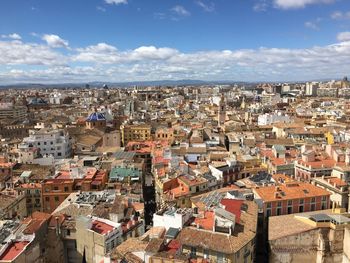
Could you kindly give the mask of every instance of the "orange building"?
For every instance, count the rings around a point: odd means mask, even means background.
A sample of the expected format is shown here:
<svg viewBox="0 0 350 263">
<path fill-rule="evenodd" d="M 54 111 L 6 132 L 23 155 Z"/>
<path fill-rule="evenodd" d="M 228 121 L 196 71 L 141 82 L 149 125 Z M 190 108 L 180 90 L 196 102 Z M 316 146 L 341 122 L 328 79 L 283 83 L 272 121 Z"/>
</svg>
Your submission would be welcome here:
<svg viewBox="0 0 350 263">
<path fill-rule="evenodd" d="M 303 182 L 295 181 L 293 182 L 286 182 L 276 186 L 268 186 L 254 189 L 255 195 L 257 199 L 262 201 L 262 207 L 265 217 L 305 212 L 329 209 L 330 205 L 330 197 L 331 193 L 321 188 L 315 186 L 309 183 Z"/>
<path fill-rule="evenodd" d="M 72 192 L 79 191 L 96 191 L 103 190 L 108 179 L 107 171 L 103 170 L 98 170 L 95 168 L 89 168 L 87 171 L 86 176 L 80 179 L 72 179 L 69 172 L 63 170 L 56 178 L 44 180 L 42 184 L 42 203 L 43 211 L 49 213 L 53 212 Z"/>
</svg>

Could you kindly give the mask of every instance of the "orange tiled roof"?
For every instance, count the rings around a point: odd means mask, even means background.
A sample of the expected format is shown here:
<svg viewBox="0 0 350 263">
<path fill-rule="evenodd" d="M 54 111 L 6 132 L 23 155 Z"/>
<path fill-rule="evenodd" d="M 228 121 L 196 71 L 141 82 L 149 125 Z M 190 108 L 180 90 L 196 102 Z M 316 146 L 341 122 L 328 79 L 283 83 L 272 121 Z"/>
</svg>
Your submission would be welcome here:
<svg viewBox="0 0 350 263">
<path fill-rule="evenodd" d="M 331 185 L 337 184 L 335 185 L 339 187 L 343 186 L 347 186 L 348 184 L 346 182 L 339 178 L 335 177 L 330 177 L 326 178 L 329 179 L 329 183 L 333 184 Z"/>
<path fill-rule="evenodd" d="M 14 242 L 11 244 L 9 246 L 3 253 L 0 257 L 0 260 L 7 262 L 11 262 L 19 255 L 24 251 L 26 247 L 29 243 L 28 241 L 22 241 L 18 242 Z"/>
<path fill-rule="evenodd" d="M 255 189 L 255 192 L 266 202 L 285 200 L 305 198 L 307 197 L 326 196 L 331 194 L 328 191 L 308 183 L 302 182 L 293 182 L 289 183 L 282 184 L 278 186 L 279 192 L 276 186 L 268 186 Z M 275 195 L 275 191 L 280 193 L 276 199 Z"/>
<path fill-rule="evenodd" d="M 206 211 L 204 212 L 204 216 L 203 218 L 197 217 L 194 222 L 195 224 L 200 226 L 203 229 L 212 231 L 213 229 L 214 221 L 214 217 L 215 215 L 213 211 Z"/>
</svg>

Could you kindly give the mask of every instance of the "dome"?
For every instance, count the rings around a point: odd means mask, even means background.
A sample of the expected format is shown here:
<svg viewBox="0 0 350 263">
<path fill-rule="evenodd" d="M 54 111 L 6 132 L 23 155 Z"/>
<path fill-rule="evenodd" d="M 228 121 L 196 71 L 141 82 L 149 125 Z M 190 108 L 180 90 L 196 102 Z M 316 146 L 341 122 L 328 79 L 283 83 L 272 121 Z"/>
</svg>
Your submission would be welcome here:
<svg viewBox="0 0 350 263">
<path fill-rule="evenodd" d="M 106 119 L 104 115 L 104 114 L 96 112 L 93 113 L 85 120 L 89 122 L 106 121 Z"/>
</svg>

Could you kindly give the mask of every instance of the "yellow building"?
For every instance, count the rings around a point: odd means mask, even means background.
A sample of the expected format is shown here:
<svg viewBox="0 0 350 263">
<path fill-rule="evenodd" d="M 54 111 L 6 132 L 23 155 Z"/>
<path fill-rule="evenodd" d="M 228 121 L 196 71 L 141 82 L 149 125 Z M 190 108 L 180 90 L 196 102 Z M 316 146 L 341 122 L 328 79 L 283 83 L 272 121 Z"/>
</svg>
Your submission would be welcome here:
<svg viewBox="0 0 350 263">
<path fill-rule="evenodd" d="M 123 146 L 125 146 L 131 141 L 143 141 L 150 140 L 151 138 L 151 126 L 146 124 L 136 124 L 132 125 L 125 125 L 121 126 L 121 130 Z"/>
<path fill-rule="evenodd" d="M 172 128 L 168 128 L 160 127 L 159 129 L 158 127 L 155 133 L 155 139 L 158 140 L 165 140 L 169 142 L 169 144 L 172 144 L 174 141 L 174 129 Z"/>
</svg>

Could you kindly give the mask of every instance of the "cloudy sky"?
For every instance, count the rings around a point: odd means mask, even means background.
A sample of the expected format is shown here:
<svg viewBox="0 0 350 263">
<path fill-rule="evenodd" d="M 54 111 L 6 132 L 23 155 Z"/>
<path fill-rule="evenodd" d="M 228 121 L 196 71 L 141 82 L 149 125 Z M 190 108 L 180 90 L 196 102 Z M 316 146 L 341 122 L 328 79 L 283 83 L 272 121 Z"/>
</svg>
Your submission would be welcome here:
<svg viewBox="0 0 350 263">
<path fill-rule="evenodd" d="M 0 84 L 31 82 L 48 83 L 106 81 L 176 80 L 181 79 L 247 81 L 284 81 L 340 78 L 350 73 L 350 0 L 0 0 Z"/>
</svg>

